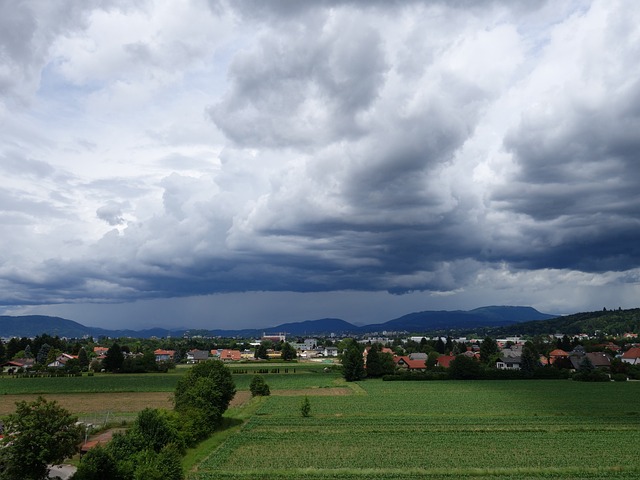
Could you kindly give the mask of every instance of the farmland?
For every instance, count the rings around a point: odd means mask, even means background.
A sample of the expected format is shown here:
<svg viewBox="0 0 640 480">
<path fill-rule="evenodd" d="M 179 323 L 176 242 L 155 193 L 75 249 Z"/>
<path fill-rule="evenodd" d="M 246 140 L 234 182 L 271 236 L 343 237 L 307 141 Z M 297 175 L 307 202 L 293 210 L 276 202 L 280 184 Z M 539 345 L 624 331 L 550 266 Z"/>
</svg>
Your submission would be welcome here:
<svg viewBox="0 0 640 480">
<path fill-rule="evenodd" d="M 177 381 L 187 369 L 179 368 L 168 373 L 132 374 L 119 374 L 99 373 L 92 376 L 49 377 L 19 378 L 7 375 L 0 377 L 0 416 L 12 413 L 15 409 L 15 403 L 22 400 L 33 401 L 39 394 L 50 400 L 56 400 L 63 406 L 82 419 L 96 423 L 95 418 L 107 418 L 111 420 L 126 421 L 133 419 L 137 412 L 147 407 L 172 409 L 172 397 Z M 335 389 L 338 377 L 337 373 L 325 374 L 321 365 L 298 365 L 289 369 L 289 373 L 265 374 L 267 381 L 277 393 L 286 394 L 294 390 L 298 392 L 306 390 L 328 395 L 345 393 Z M 247 391 L 254 370 L 265 369 L 265 365 L 255 366 L 241 366 L 232 367 L 232 371 L 243 371 L 247 374 L 234 374 L 234 380 L 239 391 L 238 400 L 246 398 L 242 392 Z M 283 373 L 286 367 L 271 363 L 268 370 L 280 368 Z"/>
<path fill-rule="evenodd" d="M 255 371 L 266 368 L 235 365 L 233 378 L 239 393 L 228 415 L 233 428 L 194 453 L 201 462 L 188 475 L 189 480 L 256 478 L 285 479 L 303 478 L 323 479 L 497 478 L 640 478 L 636 447 L 640 441 L 640 382 L 589 383 L 565 381 L 490 381 L 384 382 L 377 380 L 345 383 L 336 371 L 324 372 L 324 366 L 297 364 L 295 369 L 270 364 L 265 377 L 273 396 L 249 402 L 248 386 Z M 75 414 L 91 422 L 132 420 L 137 412 L 146 407 L 171 409 L 174 386 L 186 369 L 178 369 L 166 374 L 97 374 L 93 376 L 50 378 L 0 378 L 0 416 L 13 411 L 16 400 L 29 400 L 41 394 L 58 401 Z M 303 418 L 298 411 L 304 394 L 311 400 L 311 417 Z"/>
<path fill-rule="evenodd" d="M 637 478 L 640 474 L 637 458 L 637 445 L 640 441 L 640 382 L 593 384 L 564 381 L 386 382 L 369 380 L 359 384 L 364 395 L 312 397 L 312 417 L 304 418 L 299 415 L 300 396 L 274 396 L 265 401 L 239 432 L 227 438 L 190 476 L 191 480 L 250 478 L 292 479 L 301 477 L 318 479 L 367 478 L 557 478 Z"/>
</svg>

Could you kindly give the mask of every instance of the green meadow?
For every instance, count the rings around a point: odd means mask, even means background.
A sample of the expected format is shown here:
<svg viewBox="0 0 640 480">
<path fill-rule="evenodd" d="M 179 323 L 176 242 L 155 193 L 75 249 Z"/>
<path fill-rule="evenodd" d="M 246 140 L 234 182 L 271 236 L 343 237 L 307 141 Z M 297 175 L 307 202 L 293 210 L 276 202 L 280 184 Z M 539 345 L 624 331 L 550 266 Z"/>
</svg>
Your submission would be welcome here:
<svg viewBox="0 0 640 480">
<path fill-rule="evenodd" d="M 309 396 L 312 408 L 311 417 L 303 418 L 299 412 L 301 396 L 272 396 L 262 401 L 242 426 L 211 448 L 206 457 L 187 478 L 194 480 L 254 478 L 283 479 L 303 478 L 320 479 L 381 478 L 390 479 L 429 478 L 640 478 L 638 447 L 640 443 L 640 382 L 582 383 L 562 380 L 546 381 L 484 381 L 388 382 L 369 380 L 353 385 L 355 394 L 338 396 Z"/>
<path fill-rule="evenodd" d="M 189 367 L 181 367 L 165 373 L 126 374 L 98 373 L 90 377 L 86 373 L 79 377 L 18 377 L 5 374 L 0 377 L 0 395 L 41 394 L 56 394 L 118 392 L 173 392 L 179 379 Z M 334 372 L 327 374 L 322 371 L 327 365 L 317 364 L 263 364 L 238 364 L 229 366 L 232 372 L 243 372 L 239 374 L 233 374 L 238 390 L 248 390 L 253 373 L 263 370 L 273 371 L 278 369 L 280 373 L 269 373 L 264 375 L 269 384 L 273 384 L 278 389 L 294 389 L 332 386 L 338 375 Z"/>
</svg>

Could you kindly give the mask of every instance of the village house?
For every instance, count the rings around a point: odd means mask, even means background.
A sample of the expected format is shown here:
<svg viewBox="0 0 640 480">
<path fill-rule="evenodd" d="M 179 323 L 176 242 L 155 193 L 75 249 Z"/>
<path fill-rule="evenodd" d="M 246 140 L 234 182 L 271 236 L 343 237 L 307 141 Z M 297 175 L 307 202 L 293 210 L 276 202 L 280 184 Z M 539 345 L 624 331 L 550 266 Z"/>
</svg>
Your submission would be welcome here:
<svg viewBox="0 0 640 480">
<path fill-rule="evenodd" d="M 99 360 L 103 360 L 105 358 L 109 348 L 106 347 L 96 346 L 93 349 L 94 354 L 95 354 L 97 359 Z"/>
<path fill-rule="evenodd" d="M 155 359 L 155 361 L 158 362 L 173 361 L 175 356 L 175 351 L 173 350 L 168 350 L 158 349 L 154 351 Z"/>
<path fill-rule="evenodd" d="M 336 347 L 324 347 L 322 351 L 322 355 L 325 357 L 337 357 L 338 355 L 338 348 Z"/>
<path fill-rule="evenodd" d="M 234 361 L 238 361 L 242 359 L 242 355 L 240 350 L 230 349 L 224 349 L 217 351 L 215 351 L 221 361 L 226 362 Z"/>
<path fill-rule="evenodd" d="M 561 349 L 553 349 L 549 354 L 549 364 L 553 365 L 556 361 L 568 358 L 569 357 L 569 353 Z"/>
<path fill-rule="evenodd" d="M 35 359 L 30 359 L 24 358 L 22 359 L 16 359 L 6 362 L 2 366 L 4 372 L 10 373 L 14 373 L 20 369 L 27 370 L 31 369 L 35 363 Z"/>
<path fill-rule="evenodd" d="M 512 355 L 506 355 L 498 359 L 496 363 L 496 368 L 503 370 L 520 370 L 521 366 L 521 357 Z"/>
<path fill-rule="evenodd" d="M 76 356 L 64 353 L 60 354 L 55 360 L 47 365 L 47 367 L 54 368 L 61 368 L 65 367 L 68 360 L 72 359 L 76 359 L 78 358 L 77 354 Z"/>
<path fill-rule="evenodd" d="M 622 354 L 621 360 L 626 363 L 633 364 L 633 365 L 640 364 L 640 347 L 633 347 L 628 350 Z"/>
<path fill-rule="evenodd" d="M 450 367 L 450 363 L 454 358 L 455 360 L 455 356 L 451 355 L 440 355 L 436 360 L 436 366 L 445 368 L 449 368 Z"/>
<path fill-rule="evenodd" d="M 426 365 L 424 360 L 412 360 L 407 356 L 398 356 L 394 357 L 394 361 L 397 367 L 411 371 L 422 371 L 426 370 Z"/>
<path fill-rule="evenodd" d="M 187 364 L 194 364 L 203 362 L 208 360 L 209 356 L 209 352 L 202 350 L 194 349 L 187 352 L 186 356 Z"/>
</svg>

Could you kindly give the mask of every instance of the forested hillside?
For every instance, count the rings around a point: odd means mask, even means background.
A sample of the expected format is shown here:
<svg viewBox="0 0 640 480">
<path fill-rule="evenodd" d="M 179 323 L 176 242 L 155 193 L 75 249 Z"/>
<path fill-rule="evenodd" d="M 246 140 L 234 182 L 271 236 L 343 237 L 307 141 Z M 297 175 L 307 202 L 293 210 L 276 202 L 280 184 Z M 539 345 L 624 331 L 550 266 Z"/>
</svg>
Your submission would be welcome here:
<svg viewBox="0 0 640 480">
<path fill-rule="evenodd" d="M 592 334 L 599 333 L 610 335 L 619 335 L 629 332 L 640 333 L 640 308 L 624 310 L 607 310 L 579 313 L 553 318 L 555 319 L 525 322 L 514 325 L 492 329 L 492 334 L 497 336 L 510 335 L 530 335 L 564 333 L 570 335 L 582 333 Z"/>
</svg>

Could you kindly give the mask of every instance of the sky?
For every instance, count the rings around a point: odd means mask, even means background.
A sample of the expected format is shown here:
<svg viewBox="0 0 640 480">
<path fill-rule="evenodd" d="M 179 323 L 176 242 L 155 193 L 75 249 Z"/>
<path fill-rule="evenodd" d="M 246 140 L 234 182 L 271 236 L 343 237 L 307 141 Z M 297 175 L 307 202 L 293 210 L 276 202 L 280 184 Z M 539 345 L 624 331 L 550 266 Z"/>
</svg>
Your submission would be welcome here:
<svg viewBox="0 0 640 480">
<path fill-rule="evenodd" d="M 0 0 L 0 314 L 52 314 L 102 328 L 233 328 L 272 326 L 283 322 L 336 317 L 355 323 L 380 323 L 413 311 L 470 309 L 487 305 L 529 305 L 547 314 L 638 307 L 640 271 L 640 3 L 630 0 L 559 1 L 153 0 Z"/>
</svg>

